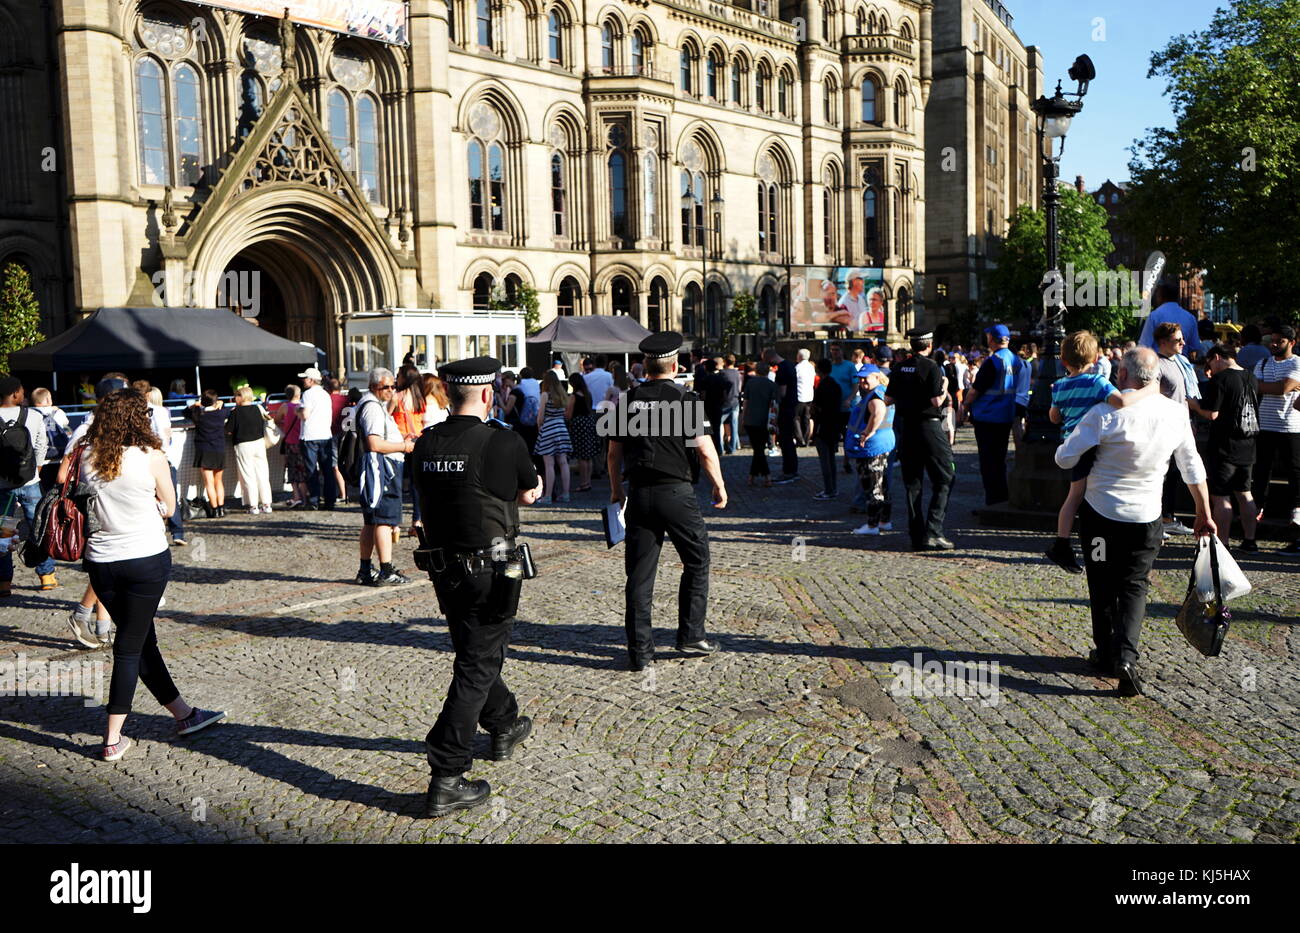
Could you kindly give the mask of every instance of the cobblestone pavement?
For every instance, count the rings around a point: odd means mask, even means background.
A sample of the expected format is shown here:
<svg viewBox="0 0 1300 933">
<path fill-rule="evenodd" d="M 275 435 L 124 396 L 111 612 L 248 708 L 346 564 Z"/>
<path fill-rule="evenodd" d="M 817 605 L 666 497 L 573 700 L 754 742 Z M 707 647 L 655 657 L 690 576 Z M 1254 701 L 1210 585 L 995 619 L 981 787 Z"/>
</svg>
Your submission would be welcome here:
<svg viewBox="0 0 1300 933">
<path fill-rule="evenodd" d="M 1168 545 L 1159 556 L 1143 644 L 1149 696 L 1123 700 L 1081 660 L 1090 642 L 1085 584 L 1040 560 L 1045 536 L 977 528 L 970 513 L 980 489 L 970 435 L 964 432 L 948 528 L 959 549 L 947 555 L 911 555 L 903 534 L 853 537 L 845 475 L 837 502 L 815 501 L 817 461 L 803 458 L 799 484 L 764 491 L 745 487 L 748 453 L 726 460 L 732 505 L 707 517 L 714 552 L 709 624 L 726 651 L 707 660 L 679 660 L 672 648 L 678 564 L 666 550 L 655 605 L 661 656 L 652 676 L 624 671 L 621 547 L 608 552 L 599 537 L 598 492 L 524 513 L 542 577 L 526 585 L 505 675 L 538 728 L 510 762 L 476 761 L 472 774 L 493 782 L 492 805 L 434 821 L 418 818 L 427 779 L 422 740 L 443 700 L 453 655 L 428 581 L 382 592 L 353 586 L 357 509 L 195 521 L 188 550 L 173 549 L 176 566 L 158 628 L 164 654 L 187 699 L 229 711 L 228 721 L 186 740 L 170 740 L 170 720 L 141 686 L 127 731 L 139 744 L 114 766 L 93 760 L 104 711 L 76 697 L 6 697 L 0 704 L 0 839 L 8 841 L 1034 841 L 1296 841 L 1300 836 L 1297 630 L 1300 582 L 1294 563 L 1271 553 L 1244 562 L 1255 591 L 1233 605 L 1233 627 L 1222 658 L 1203 660 L 1186 645 L 1172 623 L 1193 551 L 1188 538 Z M 16 594 L 0 610 L 0 664 L 51 660 L 112 663 L 108 653 L 76 650 L 63 618 L 85 580 L 78 568 L 63 568 L 61 591 L 39 594 L 30 571 L 20 570 Z M 998 664 L 996 692 L 958 691 L 959 682 L 899 675 L 917 660 Z M 398 564 L 410 569 L 410 541 L 403 539 Z"/>
</svg>

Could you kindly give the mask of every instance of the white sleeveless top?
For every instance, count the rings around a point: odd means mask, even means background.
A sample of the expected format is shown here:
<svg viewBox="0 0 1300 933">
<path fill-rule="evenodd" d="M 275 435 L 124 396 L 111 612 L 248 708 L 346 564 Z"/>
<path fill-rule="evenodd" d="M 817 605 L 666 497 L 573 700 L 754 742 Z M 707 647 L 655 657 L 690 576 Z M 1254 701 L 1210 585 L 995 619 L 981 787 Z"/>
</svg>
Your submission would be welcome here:
<svg viewBox="0 0 1300 933">
<path fill-rule="evenodd" d="M 95 473 L 88 450 L 82 465 L 82 478 L 88 489 L 96 494 L 95 515 L 99 523 L 99 530 L 88 538 L 84 557 L 98 564 L 153 556 L 168 549 L 164 523 L 156 504 L 156 485 L 149 463 L 149 453 L 141 447 L 124 448 L 118 478 L 105 482 Z"/>
</svg>

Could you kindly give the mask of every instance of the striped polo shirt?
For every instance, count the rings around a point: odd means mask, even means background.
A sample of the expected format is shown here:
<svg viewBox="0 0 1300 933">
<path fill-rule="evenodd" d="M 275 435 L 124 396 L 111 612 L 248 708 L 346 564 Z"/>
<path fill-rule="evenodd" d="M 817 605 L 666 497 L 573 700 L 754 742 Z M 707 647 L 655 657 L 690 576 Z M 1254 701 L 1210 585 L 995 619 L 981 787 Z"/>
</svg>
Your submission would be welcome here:
<svg viewBox="0 0 1300 933">
<path fill-rule="evenodd" d="M 1260 394 L 1259 425 L 1261 431 L 1284 433 L 1300 433 L 1300 411 L 1295 411 L 1294 404 L 1300 394 L 1299 390 L 1283 395 Z M 1294 355 L 1287 359 L 1279 361 L 1271 357 L 1256 364 L 1254 373 L 1259 382 L 1278 382 L 1290 379 L 1300 380 L 1300 356 Z"/>
</svg>

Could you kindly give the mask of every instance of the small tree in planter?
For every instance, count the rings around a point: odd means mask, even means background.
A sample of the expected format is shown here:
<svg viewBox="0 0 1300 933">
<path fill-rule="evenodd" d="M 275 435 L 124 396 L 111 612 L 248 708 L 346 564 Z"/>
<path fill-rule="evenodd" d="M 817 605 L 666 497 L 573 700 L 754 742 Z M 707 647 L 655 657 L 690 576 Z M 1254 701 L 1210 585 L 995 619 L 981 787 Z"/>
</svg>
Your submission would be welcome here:
<svg viewBox="0 0 1300 933">
<path fill-rule="evenodd" d="M 31 278 L 27 268 L 16 262 L 10 262 L 4 267 L 0 289 L 0 371 L 8 371 L 10 354 L 38 343 L 45 339 L 40 331 L 41 309 L 31 286 Z"/>
<path fill-rule="evenodd" d="M 734 298 L 731 309 L 727 316 L 724 329 L 724 338 L 728 339 L 732 336 L 744 334 L 755 334 L 758 329 L 758 319 L 755 296 L 749 293 L 740 293 Z"/>
</svg>

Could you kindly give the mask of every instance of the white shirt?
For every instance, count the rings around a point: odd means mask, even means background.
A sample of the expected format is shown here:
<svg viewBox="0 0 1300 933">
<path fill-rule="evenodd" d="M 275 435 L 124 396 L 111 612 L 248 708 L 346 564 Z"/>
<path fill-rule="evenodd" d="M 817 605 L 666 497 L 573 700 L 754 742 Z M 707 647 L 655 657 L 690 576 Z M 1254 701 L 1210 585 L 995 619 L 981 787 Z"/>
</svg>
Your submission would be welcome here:
<svg viewBox="0 0 1300 933">
<path fill-rule="evenodd" d="M 300 436 L 301 441 L 316 441 L 332 439 L 332 420 L 333 410 L 330 395 L 324 388 L 318 385 L 313 385 L 304 392 L 301 400 L 303 408 L 303 423 Z"/>
<path fill-rule="evenodd" d="M 1160 519 L 1162 511 L 1162 488 L 1170 457 L 1174 457 L 1183 480 L 1190 485 L 1206 480 L 1206 472 L 1196 448 L 1185 406 L 1157 394 L 1124 409 L 1115 409 L 1105 402 L 1097 404 L 1085 414 L 1067 440 L 1057 449 L 1055 457 L 1058 466 L 1072 468 L 1089 448 L 1097 447 L 1096 460 L 1087 478 L 1086 501 L 1102 516 L 1120 522 L 1145 523 Z"/>
<path fill-rule="evenodd" d="M 377 436 L 386 441 L 397 443 L 404 441 L 404 436 L 382 401 L 367 391 L 358 402 L 355 414 L 359 439 L 364 443 L 366 438 L 371 435 Z M 404 462 L 406 455 L 402 450 L 382 454 L 398 463 Z"/>
<path fill-rule="evenodd" d="M 1300 397 L 1300 389 L 1284 395 L 1270 395 L 1260 394 L 1259 415 L 1259 430 L 1282 433 L 1300 433 L 1300 412 L 1293 407 L 1296 399 Z M 1262 382 L 1281 382 L 1290 379 L 1300 380 L 1300 357 L 1293 354 L 1289 359 L 1278 361 L 1271 356 L 1257 364 L 1254 370 L 1255 377 Z"/>
<path fill-rule="evenodd" d="M 94 510 L 101 528 L 86 540 L 85 558 L 98 564 L 153 556 L 168 549 L 163 520 L 156 503 L 156 485 L 149 463 L 149 452 L 140 447 L 124 448 L 118 476 L 113 481 L 104 482 L 94 470 L 89 449 L 84 455 L 81 477 L 96 494 Z"/>
<path fill-rule="evenodd" d="M 93 421 L 94 415 L 93 411 L 87 413 L 84 419 L 73 432 L 70 438 L 65 452 L 71 452 L 74 447 L 85 438 L 90 426 Z"/>
<path fill-rule="evenodd" d="M 1109 380 L 1112 372 L 1112 365 L 1109 359 L 1102 355 L 1094 365 L 1093 370 L 1095 373 Z"/>
<path fill-rule="evenodd" d="M 814 384 L 816 373 L 816 367 L 809 361 L 805 360 L 795 364 L 796 378 L 796 401 L 800 403 L 812 402 L 814 394 Z"/>
<path fill-rule="evenodd" d="M 603 368 L 594 368 L 592 372 L 584 375 L 584 379 L 591 398 L 598 400 L 604 399 L 609 388 L 613 383 L 613 375 L 607 370 Z"/>
<path fill-rule="evenodd" d="M 171 413 L 163 406 L 150 404 L 151 421 L 155 432 L 164 444 L 164 449 L 166 448 L 168 439 L 171 433 Z"/>
<path fill-rule="evenodd" d="M 30 435 L 35 457 L 36 470 L 32 478 L 23 485 L 28 486 L 39 483 L 39 467 L 45 462 L 48 445 L 48 436 L 46 432 L 44 418 L 40 411 L 30 407 L 24 408 L 14 406 L 0 408 L 0 420 L 7 422 L 17 422 L 21 420 Z"/>
</svg>

